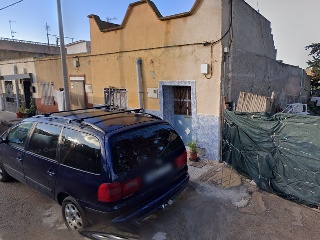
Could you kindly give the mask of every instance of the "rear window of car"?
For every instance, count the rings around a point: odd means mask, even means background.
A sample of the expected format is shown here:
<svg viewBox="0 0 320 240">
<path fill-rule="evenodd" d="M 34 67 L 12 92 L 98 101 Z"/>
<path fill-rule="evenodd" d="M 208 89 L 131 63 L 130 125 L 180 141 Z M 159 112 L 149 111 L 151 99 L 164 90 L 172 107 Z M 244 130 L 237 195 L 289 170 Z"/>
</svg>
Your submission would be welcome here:
<svg viewBox="0 0 320 240">
<path fill-rule="evenodd" d="M 115 173 L 118 173 L 132 169 L 157 158 L 165 156 L 180 148 L 180 147 L 184 145 L 180 137 L 174 129 L 169 124 L 157 124 L 120 133 L 119 135 L 116 135 L 111 138 L 110 143 L 112 154 L 113 169 Z"/>
</svg>

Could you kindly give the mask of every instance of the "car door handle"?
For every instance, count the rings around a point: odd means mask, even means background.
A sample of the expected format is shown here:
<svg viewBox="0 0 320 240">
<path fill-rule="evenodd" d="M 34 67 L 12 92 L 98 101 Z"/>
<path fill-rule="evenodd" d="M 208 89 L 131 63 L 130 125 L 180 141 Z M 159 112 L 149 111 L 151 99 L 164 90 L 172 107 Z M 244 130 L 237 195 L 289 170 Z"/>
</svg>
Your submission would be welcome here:
<svg viewBox="0 0 320 240">
<path fill-rule="evenodd" d="M 16 159 L 21 162 L 22 160 L 21 156 L 17 156 L 17 158 Z"/>
<path fill-rule="evenodd" d="M 52 170 L 48 170 L 47 172 L 49 175 L 49 176 L 53 177 L 55 174 Z"/>
</svg>

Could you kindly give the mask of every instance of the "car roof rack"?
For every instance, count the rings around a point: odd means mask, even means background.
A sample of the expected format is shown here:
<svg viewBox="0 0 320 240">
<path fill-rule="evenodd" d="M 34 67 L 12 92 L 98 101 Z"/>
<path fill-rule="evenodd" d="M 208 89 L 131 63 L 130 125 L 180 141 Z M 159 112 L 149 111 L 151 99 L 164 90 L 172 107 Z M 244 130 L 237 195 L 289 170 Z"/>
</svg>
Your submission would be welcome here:
<svg viewBox="0 0 320 240">
<path fill-rule="evenodd" d="M 59 111 L 47 113 L 41 114 L 44 115 L 45 117 L 49 117 L 52 114 L 56 113 L 71 112 L 85 110 L 96 109 L 100 109 L 105 108 L 109 110 L 110 109 L 110 105 L 100 105 L 102 106 L 97 106 L 90 108 L 77 109 L 65 111 Z"/>
<path fill-rule="evenodd" d="M 107 112 L 109 113 L 93 116 L 81 118 L 76 119 L 81 122 L 86 119 L 94 118 L 103 116 L 107 116 L 112 115 L 124 113 L 131 113 L 129 112 L 140 113 L 138 112 L 143 111 L 143 110 L 141 107 L 140 109 L 136 109 L 126 110 L 114 112 Z"/>
<path fill-rule="evenodd" d="M 94 118 L 104 116 L 119 114 L 124 113 L 140 113 L 144 115 L 146 115 L 159 120 L 163 120 L 161 118 L 155 115 L 148 113 L 145 112 L 143 108 L 126 110 L 119 110 L 121 111 L 114 110 L 110 110 L 110 106 L 108 105 L 101 105 L 103 106 L 99 106 L 91 108 L 79 109 L 67 111 L 61 111 L 48 113 L 42 114 L 46 117 L 50 117 L 52 115 L 50 114 L 59 113 L 64 113 L 78 111 L 92 109 L 99 109 L 106 108 L 108 111 L 109 112 L 99 115 L 92 116 L 79 118 L 73 119 L 67 117 L 69 116 L 60 117 L 69 120 L 69 124 L 72 121 L 82 122 L 86 119 Z M 58 116 L 53 116 L 56 117 Z"/>
</svg>

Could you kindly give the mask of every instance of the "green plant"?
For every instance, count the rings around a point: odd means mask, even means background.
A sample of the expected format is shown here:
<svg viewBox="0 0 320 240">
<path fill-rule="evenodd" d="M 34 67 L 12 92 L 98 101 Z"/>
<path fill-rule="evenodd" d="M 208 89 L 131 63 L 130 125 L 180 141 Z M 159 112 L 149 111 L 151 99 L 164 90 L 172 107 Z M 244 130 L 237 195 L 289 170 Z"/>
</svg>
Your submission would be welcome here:
<svg viewBox="0 0 320 240">
<path fill-rule="evenodd" d="M 20 102 L 19 106 L 20 105 L 19 109 L 18 107 L 18 112 L 20 113 L 24 113 L 24 115 L 27 111 L 27 107 L 26 109 L 25 104 L 24 102 Z"/>
<path fill-rule="evenodd" d="M 26 111 L 26 115 L 27 113 L 28 117 L 34 116 L 36 113 L 36 106 L 34 98 L 33 98 L 31 94 L 30 102 L 30 106 Z"/>
<path fill-rule="evenodd" d="M 197 153 L 197 145 L 196 141 L 192 141 L 187 144 L 189 148 L 191 154 L 192 153 Z"/>
</svg>

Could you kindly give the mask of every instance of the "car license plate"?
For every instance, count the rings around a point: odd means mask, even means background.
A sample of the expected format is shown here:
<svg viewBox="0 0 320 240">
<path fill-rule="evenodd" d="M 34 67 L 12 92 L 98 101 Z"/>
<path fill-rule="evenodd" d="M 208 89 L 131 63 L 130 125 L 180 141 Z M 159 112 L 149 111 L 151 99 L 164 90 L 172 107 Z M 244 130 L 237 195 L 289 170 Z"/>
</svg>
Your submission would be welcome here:
<svg viewBox="0 0 320 240">
<path fill-rule="evenodd" d="M 167 164 L 163 166 L 146 174 L 145 179 L 146 183 L 150 183 L 153 182 L 158 179 L 170 172 L 172 170 L 172 166 L 171 164 Z"/>
</svg>

